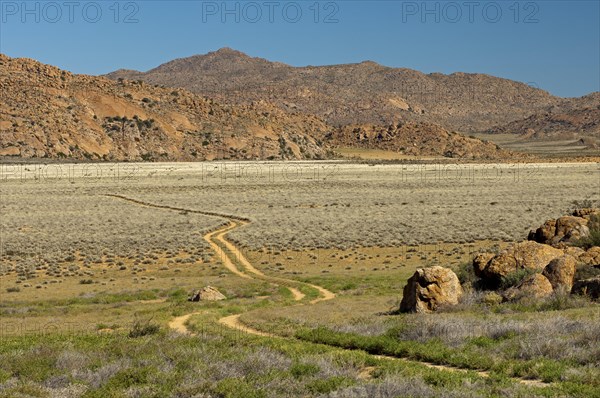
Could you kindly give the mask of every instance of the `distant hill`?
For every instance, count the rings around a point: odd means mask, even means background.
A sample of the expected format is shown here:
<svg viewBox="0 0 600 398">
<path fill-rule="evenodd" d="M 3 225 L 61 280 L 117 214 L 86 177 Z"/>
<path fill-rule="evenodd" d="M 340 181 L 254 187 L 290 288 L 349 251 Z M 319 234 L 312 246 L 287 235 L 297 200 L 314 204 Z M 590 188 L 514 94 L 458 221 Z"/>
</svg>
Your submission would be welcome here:
<svg viewBox="0 0 600 398">
<path fill-rule="evenodd" d="M 481 131 L 527 117 L 550 107 L 562 104 L 565 100 L 523 83 L 481 74 L 455 73 L 448 75 L 438 73 L 426 74 L 411 69 L 386 67 L 370 61 L 354 64 L 296 67 L 259 58 L 254 58 L 235 50 L 225 48 L 214 52 L 171 61 L 146 72 L 120 70 L 106 75 L 112 79 L 142 80 L 148 83 L 183 88 L 227 103 L 248 104 L 258 100 L 269 101 L 287 112 L 301 112 L 315 115 L 336 126 L 351 124 L 395 124 L 400 121 L 421 121 L 437 123 L 449 130 L 464 132 Z"/>
<path fill-rule="evenodd" d="M 483 142 L 476 138 L 472 138 L 456 133 L 452 133 L 439 126 L 424 122 L 406 122 L 395 125 L 382 126 L 368 125 L 349 125 L 336 129 L 325 137 L 325 142 L 330 143 L 338 147 L 345 147 L 383 150 L 397 152 L 403 155 L 411 156 L 443 156 L 452 158 L 483 159 L 516 158 L 517 155 L 501 149 L 491 142 Z"/>
<path fill-rule="evenodd" d="M 534 140 L 554 140 L 577 139 L 591 147 L 597 148 L 600 143 L 600 93 L 595 93 L 581 98 L 568 100 L 559 106 L 550 107 L 543 112 L 490 129 L 488 133 L 499 134 L 517 134 L 527 139 Z"/>
</svg>

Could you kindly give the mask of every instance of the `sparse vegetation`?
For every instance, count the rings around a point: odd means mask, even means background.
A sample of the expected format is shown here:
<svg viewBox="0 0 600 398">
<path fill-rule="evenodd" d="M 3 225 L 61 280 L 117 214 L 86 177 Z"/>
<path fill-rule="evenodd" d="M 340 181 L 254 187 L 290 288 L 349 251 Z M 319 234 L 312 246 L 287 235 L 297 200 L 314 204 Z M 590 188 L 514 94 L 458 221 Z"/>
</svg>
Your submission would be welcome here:
<svg viewBox="0 0 600 398">
<path fill-rule="evenodd" d="M 509 181 L 428 180 L 404 165 L 375 166 L 346 164 L 330 169 L 328 163 L 303 164 L 292 169 L 289 164 L 274 164 L 250 178 L 246 167 L 263 167 L 259 162 L 239 165 L 214 163 L 183 167 L 177 164 L 147 164 L 136 169 L 135 179 L 126 183 L 92 173 L 90 166 L 75 166 L 73 180 L 1 181 L 11 194 L 3 197 L 3 245 L 0 278 L 7 291 L 0 304 L 0 395 L 109 396 L 319 396 L 342 397 L 392 395 L 423 397 L 503 396 L 590 397 L 599 395 L 597 305 L 585 297 L 556 294 L 547 299 L 506 302 L 495 292 L 478 291 L 470 260 L 481 250 L 500 251 L 513 234 L 520 236 L 546 216 L 553 216 L 569 204 L 568 189 L 541 206 L 533 202 L 522 206 L 498 199 L 502 193 L 526 197 L 534 192 L 557 192 L 561 178 L 570 179 L 568 172 L 539 171 L 537 186 Z M 421 266 L 437 264 L 454 267 L 467 292 L 459 304 L 433 315 L 396 314 L 404 282 Z M 195 209 L 248 217 L 251 222 L 226 234 L 240 252 L 226 248 L 240 270 L 239 252 L 264 274 L 289 280 L 303 296 L 299 306 L 287 285 L 258 279 L 243 280 L 227 271 L 220 258 L 203 239 L 203 234 L 228 225 L 224 218 L 198 214 Z M 219 318 L 240 313 L 242 324 L 285 337 L 280 339 L 252 336 L 220 325 Z M 189 292 L 207 285 L 216 286 L 228 299 L 217 302 L 187 302 Z M 169 330 L 170 321 L 194 313 L 183 325 L 197 336 L 179 335 Z M 321 294 L 316 288 L 301 283 L 320 286 L 338 294 L 334 300 L 308 305 Z M 510 377 L 533 378 L 553 383 L 551 387 L 521 385 Z M 103 195 L 118 194 L 168 208 L 150 207 Z M 424 366 L 423 361 L 471 371 L 445 371 Z M 577 276 L 596 275 L 596 267 L 579 267 Z M 594 192 L 595 180 L 581 180 L 581 190 Z M 404 357 L 410 361 L 385 360 L 367 353 Z M 105 122 L 137 126 L 140 118 Z M 517 284 L 525 275 L 509 275 L 505 286 Z M 474 370 L 487 370 L 489 377 L 478 376 Z M 588 166 L 573 166 L 580 175 Z"/>
</svg>

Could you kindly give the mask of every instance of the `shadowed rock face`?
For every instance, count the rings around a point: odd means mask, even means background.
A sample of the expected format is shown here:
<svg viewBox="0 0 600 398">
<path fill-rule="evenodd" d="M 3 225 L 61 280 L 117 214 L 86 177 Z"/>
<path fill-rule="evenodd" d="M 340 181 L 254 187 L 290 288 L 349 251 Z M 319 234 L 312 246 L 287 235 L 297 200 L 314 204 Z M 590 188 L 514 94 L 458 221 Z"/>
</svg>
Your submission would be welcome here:
<svg viewBox="0 0 600 398">
<path fill-rule="evenodd" d="M 412 277 L 408 280 L 407 284 L 404 288 L 402 301 L 400 307 L 400 312 L 409 312 L 426 313 L 434 311 L 441 305 L 456 305 L 463 294 L 463 290 L 457 276 L 452 270 L 438 266 L 428 267 L 429 268 L 418 269 Z"/>
<path fill-rule="evenodd" d="M 575 283 L 572 289 L 572 293 L 586 295 L 594 299 L 600 299 L 600 276 L 596 277 L 578 281 Z"/>
</svg>

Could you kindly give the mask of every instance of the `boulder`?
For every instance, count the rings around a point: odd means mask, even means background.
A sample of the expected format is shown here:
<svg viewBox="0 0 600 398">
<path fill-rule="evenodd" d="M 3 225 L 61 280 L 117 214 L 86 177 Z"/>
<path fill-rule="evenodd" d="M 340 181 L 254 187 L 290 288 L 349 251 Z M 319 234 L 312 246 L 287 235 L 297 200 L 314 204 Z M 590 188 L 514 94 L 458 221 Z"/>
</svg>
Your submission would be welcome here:
<svg viewBox="0 0 600 398">
<path fill-rule="evenodd" d="M 546 243 L 550 241 L 555 235 L 556 229 L 556 221 L 557 220 L 553 219 L 548 220 L 541 226 L 535 230 L 531 230 L 528 237 L 528 240 L 532 240 L 541 243 Z"/>
<path fill-rule="evenodd" d="M 579 261 L 580 256 L 584 254 L 585 250 L 579 247 L 573 246 L 566 246 L 563 250 L 564 253 L 573 257 L 578 261 Z"/>
<path fill-rule="evenodd" d="M 600 298 L 600 276 L 596 277 L 582 280 L 575 282 L 571 292 L 575 294 L 585 295 L 591 298 L 596 300 Z"/>
<path fill-rule="evenodd" d="M 408 281 L 403 291 L 403 297 L 400 306 L 400 312 L 407 312 L 428 313 L 434 311 L 442 305 L 456 305 L 463 294 L 463 290 L 455 273 L 450 269 L 438 266 L 418 269 L 415 273 Z"/>
<path fill-rule="evenodd" d="M 188 299 L 188 301 L 196 302 L 201 301 L 214 301 L 223 300 L 227 298 L 215 288 L 210 286 L 207 286 L 199 290 L 194 291 Z"/>
<path fill-rule="evenodd" d="M 586 265 L 590 265 L 595 267 L 600 268 L 600 247 L 594 246 L 583 252 L 578 256 L 577 260 L 582 263 Z"/>
<path fill-rule="evenodd" d="M 576 259 L 570 255 L 566 254 L 553 260 L 544 268 L 543 274 L 551 284 L 554 290 L 560 289 L 569 292 L 573 285 L 576 268 Z"/>
<path fill-rule="evenodd" d="M 482 271 L 481 270 L 480 275 L 487 283 L 494 284 L 499 284 L 503 277 L 520 270 L 525 269 L 530 269 L 536 271 L 541 272 L 549 262 L 563 255 L 563 251 L 548 245 L 542 244 L 532 241 L 524 241 L 511 246 L 492 258 Z"/>
<path fill-rule="evenodd" d="M 536 273 L 529 276 L 516 286 L 508 289 L 503 294 L 504 299 L 508 301 L 516 301 L 525 298 L 542 298 L 547 297 L 552 294 L 553 290 L 552 284 L 550 282 L 543 274 Z"/>
</svg>

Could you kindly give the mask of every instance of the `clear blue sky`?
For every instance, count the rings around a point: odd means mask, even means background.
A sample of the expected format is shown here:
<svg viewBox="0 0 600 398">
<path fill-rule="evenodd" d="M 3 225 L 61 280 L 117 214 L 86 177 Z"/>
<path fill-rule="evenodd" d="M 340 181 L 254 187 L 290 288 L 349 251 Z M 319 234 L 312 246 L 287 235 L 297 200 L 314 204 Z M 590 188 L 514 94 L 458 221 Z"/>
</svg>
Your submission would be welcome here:
<svg viewBox="0 0 600 398">
<path fill-rule="evenodd" d="M 389 66 L 413 68 L 427 73 L 479 72 L 530 83 L 561 96 L 578 96 L 600 90 L 600 1 L 472 1 L 469 6 L 468 0 L 452 1 L 284 1 L 139 1 L 104 1 L 73 1 L 73 5 L 64 5 L 67 0 L 28 2 L 25 10 L 22 1 L 0 0 L 0 51 L 12 57 L 29 57 L 78 73 L 101 74 L 120 68 L 147 70 L 172 59 L 205 53 L 226 46 L 257 56 L 298 66 L 357 62 L 371 60 Z"/>
</svg>

